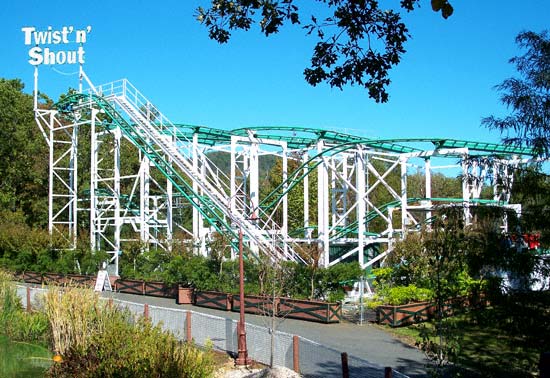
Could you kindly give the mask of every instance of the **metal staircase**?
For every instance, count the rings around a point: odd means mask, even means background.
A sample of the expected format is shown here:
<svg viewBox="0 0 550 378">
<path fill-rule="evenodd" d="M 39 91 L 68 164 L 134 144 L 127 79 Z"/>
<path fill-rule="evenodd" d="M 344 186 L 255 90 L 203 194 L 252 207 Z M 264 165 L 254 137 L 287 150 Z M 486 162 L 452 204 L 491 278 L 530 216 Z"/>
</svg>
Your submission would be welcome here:
<svg viewBox="0 0 550 378">
<path fill-rule="evenodd" d="M 237 230 L 241 229 L 250 243 L 258 246 L 259 250 L 267 254 L 275 261 L 284 260 L 305 262 L 288 244 L 281 233 L 278 225 L 261 214 L 249 220 L 246 214 L 232 212 L 230 206 L 231 200 L 228 187 L 229 179 L 210 162 L 200 171 L 192 158 L 205 162 L 209 159 L 203 152 L 193 146 L 192 142 L 181 135 L 176 127 L 125 79 L 96 88 L 89 94 L 73 94 L 57 104 L 58 109 L 65 111 L 71 110 L 76 107 L 98 107 L 110 117 L 112 121 L 135 146 L 140 149 L 174 186 L 203 216 L 218 232 L 226 234 L 230 233 L 234 241 L 237 237 Z M 238 208 L 245 209 L 245 204 L 239 204 Z"/>
</svg>

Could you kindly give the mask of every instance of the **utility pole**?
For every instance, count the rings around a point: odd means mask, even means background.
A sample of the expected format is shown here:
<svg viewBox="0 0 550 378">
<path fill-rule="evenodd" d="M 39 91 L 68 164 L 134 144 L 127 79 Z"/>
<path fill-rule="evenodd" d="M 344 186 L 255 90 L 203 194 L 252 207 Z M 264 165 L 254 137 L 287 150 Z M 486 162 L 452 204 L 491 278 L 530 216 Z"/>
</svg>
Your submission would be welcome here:
<svg viewBox="0 0 550 378">
<path fill-rule="evenodd" d="M 243 248 L 243 237 L 242 228 L 239 231 L 239 285 L 240 307 L 240 317 L 237 329 L 238 337 L 238 355 L 236 361 L 236 366 L 244 366 L 248 365 L 252 362 L 248 356 L 246 338 L 245 323 L 244 306 L 245 308 L 244 291 L 244 271 Z"/>
</svg>

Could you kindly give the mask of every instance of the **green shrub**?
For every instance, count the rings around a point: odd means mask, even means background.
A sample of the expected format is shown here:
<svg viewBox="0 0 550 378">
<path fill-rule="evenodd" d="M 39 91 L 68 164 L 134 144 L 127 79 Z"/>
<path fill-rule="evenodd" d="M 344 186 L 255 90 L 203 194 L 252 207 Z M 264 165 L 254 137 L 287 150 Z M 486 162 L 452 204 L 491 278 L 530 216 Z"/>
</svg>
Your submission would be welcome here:
<svg viewBox="0 0 550 378">
<path fill-rule="evenodd" d="M 414 285 L 409 285 L 407 286 L 402 286 L 386 287 L 379 291 L 379 295 L 381 299 L 385 304 L 396 305 L 401 305 L 413 302 L 430 301 L 433 297 L 433 293 L 431 290 L 423 288 L 418 288 Z"/>
<path fill-rule="evenodd" d="M 174 336 L 164 331 L 158 326 L 153 326 L 149 321 L 141 319 L 131 325 L 126 315 L 110 317 L 104 332 L 95 336 L 92 349 L 99 359 L 99 364 L 93 377 L 141 377 L 145 378 L 152 377 L 209 377 L 213 371 L 213 362 L 209 352 L 203 352 L 191 345 L 178 342 Z"/>
<path fill-rule="evenodd" d="M 321 295 L 331 302 L 336 301 L 340 301 L 344 299 L 345 295 L 343 288 L 342 283 L 347 281 L 358 280 L 363 273 L 357 261 L 352 263 L 342 263 L 334 265 L 326 269 L 322 269 L 319 273 L 320 279 L 319 285 Z"/>
<path fill-rule="evenodd" d="M 375 296 L 371 298 L 365 298 L 364 302 L 365 306 L 369 309 L 375 309 L 379 306 L 384 305 L 384 302 L 377 296 Z"/>
<path fill-rule="evenodd" d="M 26 224 L 19 213 L 0 212 L 0 266 L 13 271 L 31 271 L 55 273 L 64 273 L 95 274 L 101 262 L 106 260 L 107 254 L 101 251 L 95 252 L 90 250 L 90 241 L 81 236 L 76 249 L 71 251 L 66 248 L 66 243 L 60 235 L 52 237 L 46 229 L 31 227 Z"/>
<path fill-rule="evenodd" d="M 0 333 L 4 334 L 14 341 L 37 341 L 46 344 L 49 327 L 47 317 L 42 313 L 27 313 L 22 308 L 20 298 L 18 297 L 16 289 L 12 281 L 13 277 L 11 273 L 0 270 Z"/>
<path fill-rule="evenodd" d="M 10 275 L 5 272 L 0 270 L 0 332 L 7 333 L 8 330 L 16 313 L 20 310 L 21 306 L 20 300 L 17 296 L 16 290 L 9 280 Z"/>
<path fill-rule="evenodd" d="M 389 267 L 383 267 L 379 268 L 375 268 L 372 272 L 375 277 L 374 284 L 376 286 L 382 286 L 386 285 L 390 283 L 393 275 L 393 268 Z"/>
<path fill-rule="evenodd" d="M 44 345 L 47 344 L 50 339 L 49 334 L 49 323 L 45 314 L 41 312 L 36 312 L 28 313 L 22 310 L 21 310 L 13 314 L 9 326 L 5 328 L 6 334 L 10 339 L 15 341 L 36 342 Z"/>
<path fill-rule="evenodd" d="M 0 325 L 5 331 L 10 326 L 10 322 L 17 312 L 21 310 L 21 302 L 17 294 L 16 289 L 12 281 L 13 279 L 13 275 L 6 271 L 0 270 Z"/>
</svg>

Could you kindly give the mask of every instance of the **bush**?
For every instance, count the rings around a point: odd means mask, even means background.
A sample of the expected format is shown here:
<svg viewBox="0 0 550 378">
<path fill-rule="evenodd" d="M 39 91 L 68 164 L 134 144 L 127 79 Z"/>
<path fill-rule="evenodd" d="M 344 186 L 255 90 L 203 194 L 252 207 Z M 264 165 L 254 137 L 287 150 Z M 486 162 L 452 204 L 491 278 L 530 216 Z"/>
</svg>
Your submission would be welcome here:
<svg viewBox="0 0 550 378">
<path fill-rule="evenodd" d="M 0 212 L 0 266 L 13 271 L 30 271 L 54 273 L 62 273 L 95 274 L 101 262 L 107 260 L 107 253 L 99 251 L 95 252 L 90 250 L 90 245 L 89 241 L 81 237 L 75 250 L 67 250 L 65 242 L 61 237 L 53 238 L 46 229 L 34 228 L 27 225 L 19 213 Z"/>
<path fill-rule="evenodd" d="M 330 302 L 340 301 L 344 299 L 345 295 L 343 288 L 342 283 L 353 280 L 358 280 L 363 273 L 357 261 L 352 263 L 342 263 L 334 265 L 326 269 L 320 271 L 321 282 L 320 283 L 320 290 L 322 295 Z"/>
<path fill-rule="evenodd" d="M 8 220 L 0 222 L 0 264 L 5 267 L 14 270 L 20 271 L 24 270 L 51 271 L 55 268 L 55 259 L 56 253 L 50 246 L 50 238 L 47 230 L 35 229 L 21 223 L 13 223 Z"/>
<path fill-rule="evenodd" d="M 17 294 L 16 289 L 12 283 L 13 275 L 7 271 L 0 270 L 0 324 L 1 328 L 0 329 L 7 333 L 7 331 L 11 325 L 12 320 L 16 313 L 21 310 L 21 303 Z"/>
<path fill-rule="evenodd" d="M 414 285 L 410 285 L 406 286 L 402 286 L 386 287 L 379 291 L 378 295 L 383 303 L 393 305 L 400 305 L 407 304 L 413 302 L 417 302 L 428 301 L 433 298 L 433 293 L 431 290 L 423 288 L 418 288 Z"/>
<path fill-rule="evenodd" d="M 63 293 L 53 290 L 48 291 L 45 296 L 45 302 L 44 306 L 46 315 L 51 325 L 53 346 L 54 352 L 63 355 L 71 348 L 80 352 L 87 350 L 94 334 L 102 331 L 105 327 L 106 318 L 110 315 L 108 310 L 99 304 L 97 294 L 90 290 L 74 288 L 66 288 Z"/>
<path fill-rule="evenodd" d="M 16 341 L 37 342 L 43 345 L 46 345 L 50 339 L 49 334 L 49 325 L 48 320 L 45 314 L 41 312 L 36 312 L 28 313 L 22 310 L 20 310 L 12 315 L 9 326 L 5 328 L 6 334 L 10 339 Z"/>
<path fill-rule="evenodd" d="M 204 353 L 192 345 L 179 343 L 174 336 L 161 330 L 160 326 L 153 326 L 149 321 L 142 319 L 133 324 L 129 323 L 128 314 L 120 314 L 109 318 L 104 332 L 95 336 L 91 353 L 96 354 L 100 361 L 93 377 L 157 377 L 206 377 L 211 375 L 213 371 L 213 362 L 208 351 Z"/>
</svg>

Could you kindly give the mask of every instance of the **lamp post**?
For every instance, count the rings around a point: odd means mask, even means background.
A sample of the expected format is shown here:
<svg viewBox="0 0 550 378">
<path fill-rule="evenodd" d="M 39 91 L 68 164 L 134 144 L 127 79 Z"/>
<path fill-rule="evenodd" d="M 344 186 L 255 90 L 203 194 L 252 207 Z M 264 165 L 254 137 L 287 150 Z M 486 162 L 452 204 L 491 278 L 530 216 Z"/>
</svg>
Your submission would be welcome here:
<svg viewBox="0 0 550 378">
<path fill-rule="evenodd" d="M 243 237 L 242 228 L 239 231 L 239 287 L 240 309 L 240 317 L 239 322 L 237 327 L 238 339 L 238 355 L 236 361 L 236 366 L 244 366 L 249 365 L 251 361 L 248 356 L 247 346 L 246 341 L 245 320 L 244 309 L 245 305 L 244 294 L 244 272 L 243 249 Z"/>
</svg>

